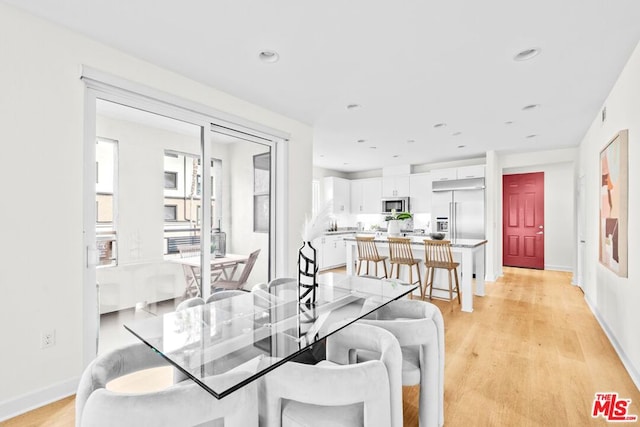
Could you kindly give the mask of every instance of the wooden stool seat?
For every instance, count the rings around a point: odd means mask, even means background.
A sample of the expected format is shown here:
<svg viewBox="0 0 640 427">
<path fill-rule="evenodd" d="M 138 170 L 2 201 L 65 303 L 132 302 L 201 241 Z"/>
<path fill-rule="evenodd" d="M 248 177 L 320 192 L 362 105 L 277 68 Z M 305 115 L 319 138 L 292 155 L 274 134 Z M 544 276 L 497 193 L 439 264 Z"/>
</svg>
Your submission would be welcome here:
<svg viewBox="0 0 640 427">
<path fill-rule="evenodd" d="M 391 275 L 393 275 L 393 268 L 396 267 L 396 278 L 399 278 L 401 264 L 409 266 L 409 282 L 412 284 L 416 282 L 413 279 L 413 268 L 415 265 L 418 278 L 416 283 L 421 284 L 420 259 L 414 259 L 411 247 L 411 238 L 395 237 L 388 237 L 391 269 Z"/>
<path fill-rule="evenodd" d="M 369 266 L 370 262 L 373 262 L 375 267 L 375 276 L 378 276 L 378 263 L 382 261 L 384 270 L 384 278 L 388 277 L 386 265 L 387 256 L 380 256 L 376 247 L 373 236 L 356 236 L 356 239 L 358 251 L 358 264 L 357 275 L 360 275 L 360 271 L 363 263 L 366 261 L 366 275 L 369 275 Z"/>
<path fill-rule="evenodd" d="M 451 303 L 454 299 L 453 295 L 455 292 L 459 305 L 461 301 L 457 268 L 461 264 L 453 261 L 453 257 L 451 251 L 451 245 L 450 241 L 444 240 L 424 240 L 425 248 L 425 265 L 426 275 L 424 285 L 422 288 L 421 295 L 424 300 L 427 288 L 429 288 L 429 299 L 432 299 L 432 291 L 435 289 L 449 292 L 449 300 Z M 449 286 L 448 289 L 434 287 L 434 274 L 436 269 L 442 269 L 447 270 L 448 282 Z M 452 273 L 455 281 L 455 288 L 452 282 Z M 451 308 L 453 311 L 453 304 Z"/>
</svg>

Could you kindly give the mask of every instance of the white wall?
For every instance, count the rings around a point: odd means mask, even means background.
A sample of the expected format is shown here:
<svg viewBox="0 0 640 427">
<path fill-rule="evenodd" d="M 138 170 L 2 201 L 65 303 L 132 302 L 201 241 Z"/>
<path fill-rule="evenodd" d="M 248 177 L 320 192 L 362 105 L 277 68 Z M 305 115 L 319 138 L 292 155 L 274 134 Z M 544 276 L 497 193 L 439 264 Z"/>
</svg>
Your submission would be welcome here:
<svg viewBox="0 0 640 427">
<path fill-rule="evenodd" d="M 83 169 L 84 84 L 79 78 L 79 71 L 82 64 L 245 118 L 290 134 L 288 166 L 288 243 L 289 274 L 293 274 L 304 213 L 311 210 L 310 184 L 312 177 L 312 130 L 308 126 L 127 55 L 72 32 L 0 3 L 0 49 L 3 65 L 0 69 L 0 115 L 3 119 L 0 128 L 0 139 L 3 143 L 0 178 L 4 182 L 15 182 L 15 177 L 20 177 L 18 184 L 4 187 L 3 199 L 13 201 L 13 208 L 0 210 L 0 224 L 19 224 L 3 229 L 3 241 L 12 243 L 0 245 L 0 286 L 4 308 L 0 312 L 0 335 L 9 351 L 3 351 L 0 372 L 0 420 L 74 391 L 82 366 L 83 302 Z M 56 328 L 56 346 L 44 350 L 40 349 L 40 333 L 47 328 Z"/>
<path fill-rule="evenodd" d="M 578 214 L 584 216 L 585 231 L 585 253 L 582 288 L 585 292 L 585 297 L 609 337 L 638 388 L 640 389 L 640 334 L 637 329 L 640 324 L 640 265 L 637 261 L 640 250 L 640 154 L 639 148 L 640 142 L 640 47 L 637 47 L 605 102 L 607 113 L 606 122 L 602 123 L 599 115 L 594 120 L 580 145 L 578 176 L 584 176 L 585 192 L 585 211 Z M 628 218 L 628 278 L 621 278 L 599 263 L 598 251 L 600 178 L 599 167 L 599 154 L 604 147 L 619 131 L 629 129 L 628 187 L 629 191 Z"/>
</svg>

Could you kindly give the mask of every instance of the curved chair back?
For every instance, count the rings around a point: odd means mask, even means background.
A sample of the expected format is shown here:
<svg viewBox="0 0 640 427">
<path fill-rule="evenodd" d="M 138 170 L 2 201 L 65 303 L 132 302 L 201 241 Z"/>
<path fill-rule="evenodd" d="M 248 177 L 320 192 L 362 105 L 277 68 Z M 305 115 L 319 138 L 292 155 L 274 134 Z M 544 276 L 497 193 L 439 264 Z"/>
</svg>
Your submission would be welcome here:
<svg viewBox="0 0 640 427">
<path fill-rule="evenodd" d="M 441 312 L 437 306 L 427 302 L 415 300 L 398 300 L 393 301 L 370 314 L 357 322 L 386 329 L 394 335 L 403 349 L 404 357 L 412 354 L 418 358 L 420 371 L 417 378 L 411 376 L 407 370 L 403 371 L 403 385 L 411 385 L 420 384 L 419 409 L 420 426 L 427 427 L 436 427 L 444 425 L 444 369 L 445 357 L 444 322 Z M 371 311 L 366 301 L 362 310 Z M 415 351 L 417 346 L 420 351 Z"/>
<path fill-rule="evenodd" d="M 184 310 L 188 308 L 196 306 L 205 304 L 205 300 L 200 297 L 193 297 L 184 300 L 177 305 L 175 310 L 178 311 Z"/>
<path fill-rule="evenodd" d="M 301 415 L 320 425 L 330 425 L 328 418 L 350 418 L 355 414 L 346 412 L 355 405 L 363 407 L 363 419 L 365 427 L 401 427 L 403 422 L 402 415 L 402 386 L 401 381 L 402 357 L 398 342 L 388 331 L 363 324 L 352 324 L 327 338 L 327 361 L 312 365 L 290 362 L 266 375 L 262 380 L 260 388 L 261 426 L 272 427 L 283 425 L 283 413 Z M 361 349 L 375 352 L 380 355 L 379 359 L 362 363 L 355 363 L 353 349 Z"/>
<path fill-rule="evenodd" d="M 76 427 L 130 427 L 148 425 L 156 427 L 189 427 L 224 417 L 225 425 L 240 426 L 257 426 L 257 388 L 255 384 L 250 384 L 220 400 L 213 397 L 200 386 L 192 381 L 186 381 L 157 392 L 139 394 L 113 392 L 106 389 L 106 384 L 115 378 L 141 370 L 169 364 L 161 356 L 152 351 L 144 344 L 140 343 L 116 350 L 99 357 L 89 364 L 82 375 L 76 396 Z M 246 377 L 246 373 L 229 373 L 204 380 L 209 381 L 227 380 L 237 376 Z"/>
<path fill-rule="evenodd" d="M 243 290 L 223 290 L 212 293 L 207 299 L 206 302 L 207 304 L 211 302 L 217 301 L 233 297 L 240 295 L 247 295 L 248 292 Z"/>
</svg>

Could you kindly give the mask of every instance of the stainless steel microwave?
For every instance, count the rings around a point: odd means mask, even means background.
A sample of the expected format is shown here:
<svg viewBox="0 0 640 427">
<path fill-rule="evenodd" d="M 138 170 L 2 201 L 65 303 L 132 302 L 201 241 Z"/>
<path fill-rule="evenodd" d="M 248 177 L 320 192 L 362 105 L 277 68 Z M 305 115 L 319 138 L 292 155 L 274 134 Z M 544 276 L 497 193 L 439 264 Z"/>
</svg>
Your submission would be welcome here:
<svg viewBox="0 0 640 427">
<path fill-rule="evenodd" d="M 411 211 L 410 210 L 409 197 L 405 197 L 403 198 L 386 198 L 382 199 L 382 208 L 381 213 L 389 215 L 395 210 L 396 213 L 407 212 Z"/>
</svg>

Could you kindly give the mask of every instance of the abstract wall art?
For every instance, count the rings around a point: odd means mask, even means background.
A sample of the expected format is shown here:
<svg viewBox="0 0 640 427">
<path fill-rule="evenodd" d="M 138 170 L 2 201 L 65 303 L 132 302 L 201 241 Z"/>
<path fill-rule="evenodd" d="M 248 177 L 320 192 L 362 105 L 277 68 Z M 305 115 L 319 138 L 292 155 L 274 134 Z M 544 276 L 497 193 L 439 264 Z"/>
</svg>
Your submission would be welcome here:
<svg viewBox="0 0 640 427">
<path fill-rule="evenodd" d="M 628 219 L 628 130 L 623 130 L 618 133 L 604 148 L 600 153 L 600 189 L 599 242 L 599 259 L 601 263 L 621 277 L 628 277 L 628 271 L 627 237 Z"/>
</svg>

